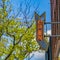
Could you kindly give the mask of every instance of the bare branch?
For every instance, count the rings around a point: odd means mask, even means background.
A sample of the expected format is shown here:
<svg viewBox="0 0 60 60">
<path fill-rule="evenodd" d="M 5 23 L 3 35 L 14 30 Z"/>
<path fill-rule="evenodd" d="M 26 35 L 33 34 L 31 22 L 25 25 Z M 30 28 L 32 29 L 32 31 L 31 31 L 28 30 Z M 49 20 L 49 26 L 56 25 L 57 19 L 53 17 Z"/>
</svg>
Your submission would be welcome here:
<svg viewBox="0 0 60 60">
<path fill-rule="evenodd" d="M 22 4 L 21 2 L 19 9 L 19 10 L 15 16 L 16 19 L 17 15 L 18 17 L 22 9 Z"/>
</svg>

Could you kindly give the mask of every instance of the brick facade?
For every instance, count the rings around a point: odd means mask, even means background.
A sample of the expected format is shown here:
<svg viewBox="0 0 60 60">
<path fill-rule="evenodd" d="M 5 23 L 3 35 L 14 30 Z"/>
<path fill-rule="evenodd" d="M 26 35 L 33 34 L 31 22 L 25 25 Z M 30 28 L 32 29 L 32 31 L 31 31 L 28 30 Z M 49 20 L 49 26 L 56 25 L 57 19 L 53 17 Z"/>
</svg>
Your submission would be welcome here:
<svg viewBox="0 0 60 60">
<path fill-rule="evenodd" d="M 51 0 L 51 22 L 60 22 L 60 0 Z M 60 37 L 52 37 L 52 60 L 58 60 L 57 58 L 58 56 L 58 52 L 60 47 L 59 43 L 60 45 L 59 40 L 60 42 Z M 60 35 L 60 24 L 52 24 L 52 35 Z"/>
</svg>

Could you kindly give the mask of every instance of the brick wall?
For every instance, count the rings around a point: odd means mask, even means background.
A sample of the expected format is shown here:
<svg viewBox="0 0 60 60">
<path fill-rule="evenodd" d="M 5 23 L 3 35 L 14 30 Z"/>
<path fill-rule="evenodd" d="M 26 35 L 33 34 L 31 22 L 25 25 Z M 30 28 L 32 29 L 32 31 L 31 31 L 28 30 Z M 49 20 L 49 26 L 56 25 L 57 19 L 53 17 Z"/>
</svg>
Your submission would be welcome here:
<svg viewBox="0 0 60 60">
<path fill-rule="evenodd" d="M 51 0 L 51 22 L 60 22 L 60 0 Z M 57 43 L 59 39 L 60 41 L 60 37 L 52 37 L 52 60 L 57 60 L 58 53 L 58 51 L 56 50 L 58 46 L 58 50 L 59 48 L 58 43 Z M 60 24 L 52 24 L 52 35 L 60 35 Z M 57 54 L 57 55 L 55 54 L 56 52 Z"/>
</svg>

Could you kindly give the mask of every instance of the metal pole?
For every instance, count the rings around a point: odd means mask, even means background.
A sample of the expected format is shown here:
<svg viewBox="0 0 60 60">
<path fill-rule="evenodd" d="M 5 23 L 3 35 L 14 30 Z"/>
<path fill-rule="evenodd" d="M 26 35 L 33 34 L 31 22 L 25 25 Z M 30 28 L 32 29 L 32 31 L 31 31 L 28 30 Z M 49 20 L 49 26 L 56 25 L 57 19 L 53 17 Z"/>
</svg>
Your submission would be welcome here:
<svg viewBox="0 0 60 60">
<path fill-rule="evenodd" d="M 48 49 L 45 54 L 45 60 L 52 60 L 52 47 L 51 36 L 49 40 L 49 45 Z"/>
<path fill-rule="evenodd" d="M 60 37 L 60 35 L 44 35 L 44 37 Z"/>
<path fill-rule="evenodd" d="M 48 60 L 48 52 L 45 52 L 45 60 Z"/>
<path fill-rule="evenodd" d="M 44 24 L 60 24 L 60 22 L 44 22 Z"/>
<path fill-rule="evenodd" d="M 52 60 L 52 43 L 51 38 L 50 36 L 49 43 L 48 54 L 48 60 Z"/>
</svg>

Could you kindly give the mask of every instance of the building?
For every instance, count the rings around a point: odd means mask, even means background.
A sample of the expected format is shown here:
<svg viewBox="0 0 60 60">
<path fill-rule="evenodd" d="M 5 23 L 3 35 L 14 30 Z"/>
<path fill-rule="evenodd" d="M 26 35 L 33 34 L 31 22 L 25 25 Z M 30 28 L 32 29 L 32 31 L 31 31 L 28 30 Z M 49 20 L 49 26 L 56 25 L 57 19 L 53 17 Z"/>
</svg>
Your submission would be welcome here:
<svg viewBox="0 0 60 60">
<path fill-rule="evenodd" d="M 52 60 L 58 60 L 58 56 L 60 47 L 60 35 L 59 37 L 60 33 L 60 24 L 54 23 L 56 24 L 52 24 L 52 35 L 58 35 L 58 37 L 56 36 L 52 37 L 51 41 L 52 39 Z M 51 22 L 60 22 L 60 0 L 50 0 L 51 2 Z"/>
</svg>

